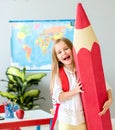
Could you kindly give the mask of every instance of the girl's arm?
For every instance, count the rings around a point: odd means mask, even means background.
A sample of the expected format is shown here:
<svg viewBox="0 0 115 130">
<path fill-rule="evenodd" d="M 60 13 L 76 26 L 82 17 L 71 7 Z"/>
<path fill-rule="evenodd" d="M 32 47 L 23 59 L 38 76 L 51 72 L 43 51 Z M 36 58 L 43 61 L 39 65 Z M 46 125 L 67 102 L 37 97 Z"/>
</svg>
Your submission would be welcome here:
<svg viewBox="0 0 115 130">
<path fill-rule="evenodd" d="M 82 85 L 80 81 L 77 81 L 77 84 L 75 88 L 67 92 L 61 92 L 59 95 L 59 101 L 61 102 L 67 100 L 71 99 L 70 98 L 78 93 L 81 93 L 79 92 L 83 93 L 82 89 Z"/>
</svg>

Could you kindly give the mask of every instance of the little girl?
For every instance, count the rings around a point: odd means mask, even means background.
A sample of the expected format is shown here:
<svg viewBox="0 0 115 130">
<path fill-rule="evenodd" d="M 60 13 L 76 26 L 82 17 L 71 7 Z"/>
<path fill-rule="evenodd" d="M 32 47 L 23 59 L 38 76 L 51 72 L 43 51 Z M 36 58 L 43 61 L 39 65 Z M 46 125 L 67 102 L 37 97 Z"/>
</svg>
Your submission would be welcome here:
<svg viewBox="0 0 115 130">
<path fill-rule="evenodd" d="M 51 88 L 54 110 L 55 108 L 55 104 L 60 104 L 58 112 L 59 130 L 86 130 L 86 127 L 84 114 L 80 93 L 84 93 L 82 90 L 82 85 L 80 81 L 77 76 L 77 74 L 75 70 L 75 66 L 72 49 L 73 45 L 70 40 L 69 40 L 66 38 L 61 38 L 56 40 L 52 49 L 52 71 L 51 84 Z M 108 99 L 105 103 L 103 107 L 103 110 L 98 114 L 102 115 L 105 113 L 110 106 L 112 102 L 112 98 L 111 89 L 109 88 L 107 88 L 108 95 Z M 66 74 L 67 79 L 65 81 L 65 76 Z M 64 73 L 61 75 L 60 71 Z M 68 79 L 68 83 L 66 83 L 67 81 Z M 65 82 L 63 80 L 64 78 Z"/>
</svg>

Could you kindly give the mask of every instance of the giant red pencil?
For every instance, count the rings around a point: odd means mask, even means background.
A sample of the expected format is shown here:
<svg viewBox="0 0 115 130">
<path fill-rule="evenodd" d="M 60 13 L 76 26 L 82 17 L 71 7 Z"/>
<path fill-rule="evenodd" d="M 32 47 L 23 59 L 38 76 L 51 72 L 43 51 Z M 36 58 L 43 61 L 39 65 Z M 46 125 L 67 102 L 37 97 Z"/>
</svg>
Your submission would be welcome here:
<svg viewBox="0 0 115 130">
<path fill-rule="evenodd" d="M 104 103 L 107 99 L 107 93 L 106 88 L 104 75 L 102 63 L 100 48 L 98 41 L 95 35 L 90 23 L 84 10 L 81 3 L 79 3 L 77 7 L 76 21 L 74 37 L 74 43 L 73 41 L 74 47 L 74 56 L 77 72 L 83 85 L 84 94 L 81 94 L 86 119 L 87 129 L 88 130 L 112 130 L 111 120 L 110 115 L 110 111 L 108 110 L 105 115 L 101 116 L 98 114 L 102 109 Z"/>
</svg>

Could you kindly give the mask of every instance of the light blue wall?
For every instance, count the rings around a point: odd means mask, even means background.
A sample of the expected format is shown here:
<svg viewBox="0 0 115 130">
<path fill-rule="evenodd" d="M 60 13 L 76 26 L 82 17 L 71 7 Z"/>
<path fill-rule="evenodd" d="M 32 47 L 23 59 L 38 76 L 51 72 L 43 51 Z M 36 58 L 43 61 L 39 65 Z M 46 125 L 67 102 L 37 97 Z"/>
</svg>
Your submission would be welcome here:
<svg viewBox="0 0 115 130">
<path fill-rule="evenodd" d="M 5 72 L 6 68 L 10 65 L 10 33 L 11 35 L 9 20 L 17 20 L 28 19 L 32 20 L 32 19 L 36 20 L 47 19 L 64 19 L 75 18 L 75 13 L 77 2 L 82 2 L 87 14 L 90 21 L 98 39 L 101 47 L 103 65 L 105 74 L 105 77 L 109 84 L 111 85 L 113 93 L 113 99 L 115 96 L 115 78 L 114 80 L 115 74 L 115 50 L 114 52 L 115 44 L 115 17 L 114 13 L 115 11 L 114 4 L 115 6 L 115 2 L 114 0 L 108 1 L 110 0 L 81 0 L 83 1 L 75 0 L 0 0 L 0 52 L 0 60 L 1 58 L 0 67 L 0 79 L 6 77 Z M 51 100 L 49 90 L 50 72 L 48 72 L 46 77 L 40 82 L 41 96 L 45 96 L 47 100 L 43 101 L 40 101 L 40 105 L 42 109 L 49 111 L 49 110 L 51 106 Z M 113 101 L 113 104 L 111 108 L 112 117 L 114 117 L 115 119 L 115 114 L 114 107 L 115 109 L 115 104 Z M 0 102 L 2 102 L 4 98 L 0 97 Z M 5 88 L 0 87 L 0 90 L 5 90 Z"/>
</svg>

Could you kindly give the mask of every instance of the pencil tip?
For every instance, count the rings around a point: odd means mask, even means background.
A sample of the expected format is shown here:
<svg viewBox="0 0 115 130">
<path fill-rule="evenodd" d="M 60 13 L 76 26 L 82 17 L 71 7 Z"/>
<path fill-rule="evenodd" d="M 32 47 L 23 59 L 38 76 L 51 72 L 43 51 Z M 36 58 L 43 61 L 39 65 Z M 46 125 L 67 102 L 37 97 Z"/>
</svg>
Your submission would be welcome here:
<svg viewBox="0 0 115 130">
<path fill-rule="evenodd" d="M 86 27 L 90 25 L 90 23 L 85 12 L 81 3 L 78 3 L 76 11 L 76 29 L 81 29 Z"/>
</svg>

